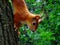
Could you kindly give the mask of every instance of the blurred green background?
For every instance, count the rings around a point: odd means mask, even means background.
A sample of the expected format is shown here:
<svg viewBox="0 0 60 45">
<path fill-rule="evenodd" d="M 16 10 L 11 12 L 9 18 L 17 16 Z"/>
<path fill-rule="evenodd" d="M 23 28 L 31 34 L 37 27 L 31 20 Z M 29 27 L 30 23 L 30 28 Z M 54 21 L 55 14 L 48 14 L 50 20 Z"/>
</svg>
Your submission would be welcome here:
<svg viewBox="0 0 60 45">
<path fill-rule="evenodd" d="M 24 26 L 23 26 L 19 29 L 21 34 L 20 35 L 20 41 L 21 45 L 60 45 L 60 0 L 25 0 L 29 10 L 31 10 L 29 11 L 35 14 L 40 14 L 38 13 L 42 12 L 43 9 L 45 9 L 45 13 L 43 14 L 47 17 L 43 20 L 44 21 L 40 23 L 36 32 L 33 33 L 33 32 L 28 29 Z M 27 30 L 24 30 L 25 29 Z"/>
</svg>

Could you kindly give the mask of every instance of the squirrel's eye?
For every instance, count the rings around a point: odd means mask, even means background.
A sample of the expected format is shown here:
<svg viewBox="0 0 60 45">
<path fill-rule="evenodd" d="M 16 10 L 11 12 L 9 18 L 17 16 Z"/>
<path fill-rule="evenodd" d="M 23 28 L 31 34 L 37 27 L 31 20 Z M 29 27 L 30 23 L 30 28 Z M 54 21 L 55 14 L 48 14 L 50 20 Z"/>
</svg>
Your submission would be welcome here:
<svg viewBox="0 0 60 45">
<path fill-rule="evenodd" d="M 35 21 L 34 23 L 33 21 L 33 25 L 36 25 Z"/>
</svg>

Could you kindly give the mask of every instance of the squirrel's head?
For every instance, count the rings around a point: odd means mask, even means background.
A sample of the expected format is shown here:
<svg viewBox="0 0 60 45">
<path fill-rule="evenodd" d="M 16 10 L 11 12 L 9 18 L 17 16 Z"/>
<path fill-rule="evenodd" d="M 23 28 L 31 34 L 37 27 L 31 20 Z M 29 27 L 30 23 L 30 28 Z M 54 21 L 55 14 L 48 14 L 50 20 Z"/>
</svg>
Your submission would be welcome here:
<svg viewBox="0 0 60 45">
<path fill-rule="evenodd" d="M 39 15 L 33 15 L 35 14 L 32 15 L 28 17 L 27 18 L 27 25 L 30 30 L 34 32 L 34 30 L 35 32 L 37 28 L 39 23 L 43 20 L 42 19 Z"/>
</svg>

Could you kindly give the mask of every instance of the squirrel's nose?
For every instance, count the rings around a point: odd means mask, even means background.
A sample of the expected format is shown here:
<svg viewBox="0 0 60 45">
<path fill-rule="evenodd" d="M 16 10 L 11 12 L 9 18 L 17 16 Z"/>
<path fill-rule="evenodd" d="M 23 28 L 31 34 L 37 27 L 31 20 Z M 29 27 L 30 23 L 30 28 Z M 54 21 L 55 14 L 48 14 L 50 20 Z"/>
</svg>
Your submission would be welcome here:
<svg viewBox="0 0 60 45">
<path fill-rule="evenodd" d="M 31 31 L 34 32 L 36 31 Z"/>
<path fill-rule="evenodd" d="M 32 32 L 35 32 L 35 30 L 32 30 Z"/>
<path fill-rule="evenodd" d="M 29 25 L 25 24 L 26 28 L 28 28 L 28 26 Z"/>
</svg>

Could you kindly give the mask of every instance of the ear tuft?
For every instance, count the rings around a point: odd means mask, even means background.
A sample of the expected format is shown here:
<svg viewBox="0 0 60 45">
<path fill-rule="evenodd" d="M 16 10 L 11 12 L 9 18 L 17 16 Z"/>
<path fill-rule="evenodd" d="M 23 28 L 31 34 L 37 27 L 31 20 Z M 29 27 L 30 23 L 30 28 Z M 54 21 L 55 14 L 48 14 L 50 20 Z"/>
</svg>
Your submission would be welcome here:
<svg viewBox="0 0 60 45">
<path fill-rule="evenodd" d="M 39 19 L 38 22 L 39 23 L 43 20 L 41 19 Z"/>
<path fill-rule="evenodd" d="M 38 23 L 42 22 L 45 18 L 46 17 L 42 17 L 42 18 L 38 20 Z"/>
</svg>

